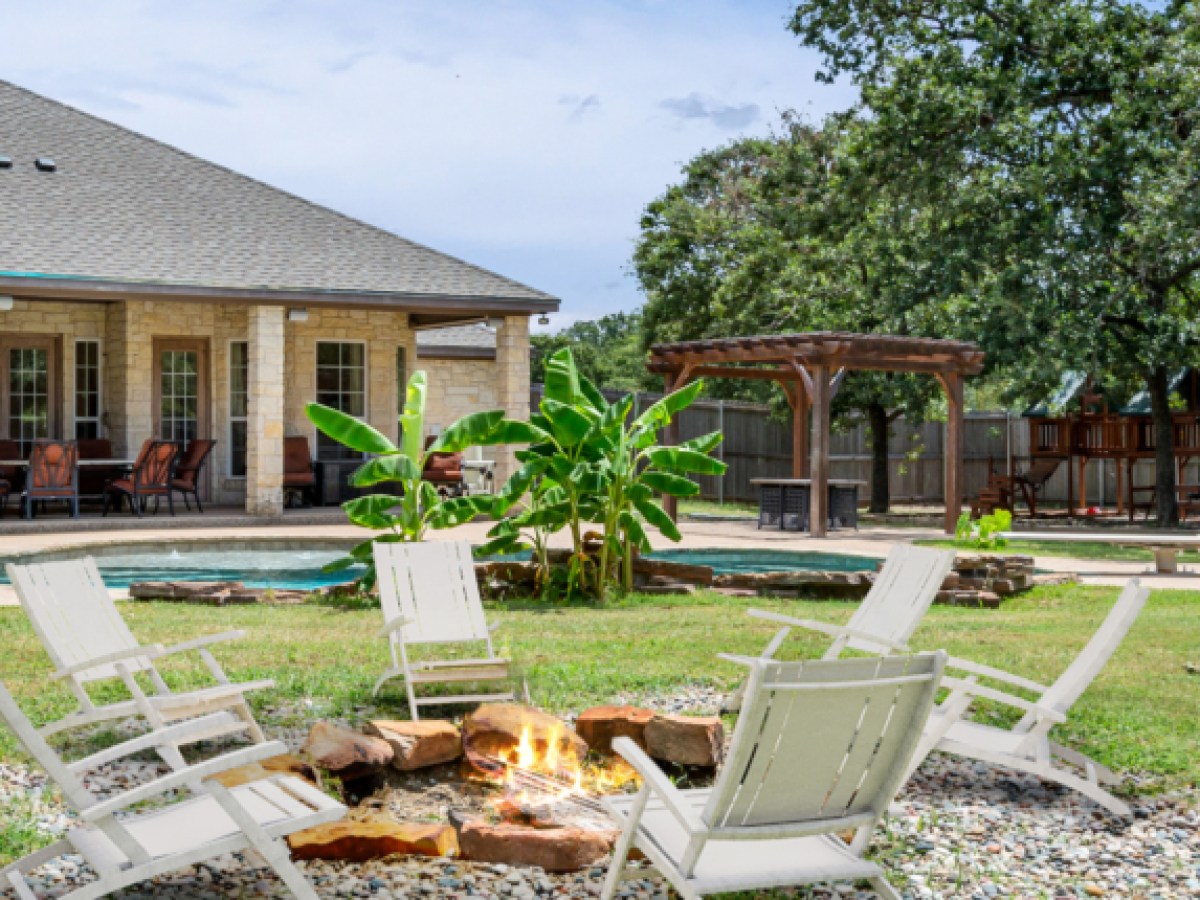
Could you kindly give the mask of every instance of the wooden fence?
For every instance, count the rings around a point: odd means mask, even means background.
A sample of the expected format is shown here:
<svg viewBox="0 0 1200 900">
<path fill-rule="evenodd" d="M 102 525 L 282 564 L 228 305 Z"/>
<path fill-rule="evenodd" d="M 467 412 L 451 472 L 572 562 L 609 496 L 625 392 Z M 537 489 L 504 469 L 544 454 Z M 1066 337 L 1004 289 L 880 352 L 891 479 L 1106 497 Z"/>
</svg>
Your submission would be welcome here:
<svg viewBox="0 0 1200 900">
<path fill-rule="evenodd" d="M 729 469 L 722 478 L 701 477 L 702 498 L 717 501 L 757 501 L 751 478 L 791 476 L 791 419 L 774 418 L 767 406 L 732 401 L 700 400 L 679 417 L 680 435 L 684 440 L 718 430 L 726 437 L 714 454 L 725 461 Z M 944 423 L 935 421 L 911 424 L 902 419 L 893 422 L 889 442 L 890 488 L 893 503 L 943 503 L 943 469 Z M 1025 419 L 1002 411 L 968 412 L 964 424 L 965 470 L 964 497 L 974 497 L 986 482 L 991 464 L 1000 472 L 1006 471 L 1010 455 L 1023 462 L 1028 459 L 1028 427 Z M 836 423 L 831 442 L 831 477 L 870 481 L 871 465 L 869 430 L 864 420 Z M 1093 462 L 1088 471 L 1088 495 L 1091 502 L 1115 502 L 1115 465 Z M 1043 494 L 1043 501 L 1066 502 L 1066 468 L 1064 464 L 1052 477 Z M 644 409 L 662 395 L 642 392 L 636 395 L 636 409 Z M 534 385 L 531 398 L 534 408 L 540 399 L 541 385 Z M 1152 478 L 1152 468 L 1138 477 L 1138 484 Z"/>
</svg>

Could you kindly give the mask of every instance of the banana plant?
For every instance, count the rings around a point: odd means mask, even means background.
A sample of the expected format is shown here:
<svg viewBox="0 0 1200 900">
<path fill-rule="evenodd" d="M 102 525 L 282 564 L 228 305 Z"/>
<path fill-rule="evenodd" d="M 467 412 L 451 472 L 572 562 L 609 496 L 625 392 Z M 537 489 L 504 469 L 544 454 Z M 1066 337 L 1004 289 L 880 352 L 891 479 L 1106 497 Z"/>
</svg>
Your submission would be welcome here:
<svg viewBox="0 0 1200 900">
<path fill-rule="evenodd" d="M 355 487 L 365 488 L 393 482 L 401 487 L 401 494 L 370 493 L 342 504 L 352 524 L 381 532 L 353 548 L 348 556 L 324 567 L 326 572 L 341 571 L 359 563 L 368 567 L 358 583 L 367 591 L 374 585 L 373 542 L 423 541 L 427 530 L 453 527 L 491 510 L 493 499 L 487 496 L 442 497 L 433 485 L 421 478 L 427 462 L 432 454 L 461 452 L 469 447 L 524 442 L 531 434 L 528 424 L 506 419 L 503 411 L 495 410 L 470 414 L 451 424 L 425 449 L 424 437 L 427 378 L 423 371 L 415 371 L 406 386 L 405 403 L 400 417 L 401 433 L 399 446 L 372 426 L 338 410 L 314 402 L 306 406 L 307 417 L 323 433 L 348 448 L 371 457 L 353 472 L 348 482 Z"/>
<path fill-rule="evenodd" d="M 538 538 L 539 529 L 569 528 L 573 551 L 568 571 L 568 593 L 585 592 L 603 600 L 612 584 L 631 590 L 633 552 L 650 550 L 645 524 L 672 540 L 680 540 L 679 530 L 655 497 L 662 494 L 678 497 L 694 496 L 701 489 L 688 475 L 721 475 L 726 465 L 708 455 L 722 439 L 719 431 L 670 448 L 657 444 L 657 432 L 694 401 L 704 386 L 698 381 L 659 400 L 631 422 L 632 395 L 611 404 L 577 368 L 570 350 L 564 347 L 546 361 L 544 395 L 525 435 L 531 445 L 516 455 L 523 464 L 497 496 L 492 514 L 501 515 L 528 491 L 532 498 L 491 530 L 489 549 L 509 550 L 528 545 L 522 533 Z M 603 537 L 598 559 L 593 560 L 584 549 L 584 527 L 589 522 L 603 527 Z"/>
</svg>

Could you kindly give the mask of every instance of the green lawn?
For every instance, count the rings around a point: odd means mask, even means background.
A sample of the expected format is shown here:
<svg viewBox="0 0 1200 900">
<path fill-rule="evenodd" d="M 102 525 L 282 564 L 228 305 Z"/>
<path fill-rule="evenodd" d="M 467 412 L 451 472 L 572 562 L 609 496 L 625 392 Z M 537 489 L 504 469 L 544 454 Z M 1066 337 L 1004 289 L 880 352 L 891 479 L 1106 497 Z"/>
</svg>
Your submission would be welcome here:
<svg viewBox="0 0 1200 900">
<path fill-rule="evenodd" d="M 1024 555 L 1095 560 L 1128 561 L 1153 561 L 1153 553 L 1150 549 L 1109 543 L 1078 541 L 1046 541 L 1010 540 L 1004 547 L 980 552 L 1014 555 Z M 955 549 L 961 552 L 970 552 L 949 539 L 926 539 L 913 542 L 920 545 Z M 1178 556 L 1180 562 L 1200 562 L 1200 551 L 1181 551 Z"/>
<path fill-rule="evenodd" d="M 662 692 L 692 681 L 726 689 L 737 681 L 740 669 L 715 659 L 717 651 L 753 652 L 764 646 L 774 629 L 743 614 L 752 605 L 837 621 L 847 618 L 852 604 L 836 602 L 751 600 L 704 593 L 691 598 L 637 597 L 608 608 L 554 608 L 498 609 L 500 647 L 520 665 L 536 703 L 558 712 L 608 701 L 616 694 Z M 1195 760 L 1200 746 L 1200 676 L 1188 673 L 1188 664 L 1200 662 L 1196 617 L 1200 594 L 1158 591 L 1111 664 L 1088 691 L 1057 738 L 1117 769 L 1150 772 L 1160 788 L 1200 782 Z M 161 603 L 131 603 L 121 606 L 135 634 L 147 642 L 169 643 L 207 632 L 240 627 L 249 638 L 216 648 L 229 673 L 239 679 L 275 677 L 278 690 L 253 698 L 260 707 L 280 698 L 313 700 L 313 716 L 345 712 L 370 702 L 369 689 L 386 662 L 386 645 L 377 637 L 379 611 L 325 606 L 220 608 Z M 995 611 L 934 607 L 914 638 L 920 648 L 939 648 L 1046 681 L 1058 676 L 1097 625 L 1115 597 L 1114 589 L 1065 586 L 1037 589 Z M 30 715 L 39 721 L 63 714 L 72 706 L 66 690 L 48 680 L 49 663 L 19 609 L 0 609 L 0 643 L 4 648 L 3 677 Z M 177 686 L 204 683 L 204 672 L 197 658 L 166 671 Z M 787 645 L 792 655 L 816 655 L 824 643 L 804 634 Z M 0 731 L 0 760 L 13 759 L 17 751 L 10 734 Z M 404 713 L 398 688 L 381 702 L 386 712 Z"/>
</svg>

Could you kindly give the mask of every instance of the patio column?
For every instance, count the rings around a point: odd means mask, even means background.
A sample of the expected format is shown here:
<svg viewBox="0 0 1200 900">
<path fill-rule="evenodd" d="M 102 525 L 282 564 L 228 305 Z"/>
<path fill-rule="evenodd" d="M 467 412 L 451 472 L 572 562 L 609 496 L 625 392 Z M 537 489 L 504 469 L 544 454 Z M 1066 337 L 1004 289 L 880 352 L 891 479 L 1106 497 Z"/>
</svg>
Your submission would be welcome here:
<svg viewBox="0 0 1200 900">
<path fill-rule="evenodd" d="M 530 416 L 530 362 L 529 321 L 526 315 L 504 317 L 503 322 L 497 329 L 496 340 L 496 401 L 508 418 L 524 421 Z M 515 447 L 498 446 L 493 448 L 485 448 L 485 453 L 493 453 L 496 461 L 494 488 L 498 490 L 516 469 Z"/>
<path fill-rule="evenodd" d="M 282 306 L 251 306 L 248 311 L 248 386 L 246 511 L 252 515 L 281 516 L 283 511 L 283 465 L 285 350 L 284 332 L 285 310 Z"/>
</svg>

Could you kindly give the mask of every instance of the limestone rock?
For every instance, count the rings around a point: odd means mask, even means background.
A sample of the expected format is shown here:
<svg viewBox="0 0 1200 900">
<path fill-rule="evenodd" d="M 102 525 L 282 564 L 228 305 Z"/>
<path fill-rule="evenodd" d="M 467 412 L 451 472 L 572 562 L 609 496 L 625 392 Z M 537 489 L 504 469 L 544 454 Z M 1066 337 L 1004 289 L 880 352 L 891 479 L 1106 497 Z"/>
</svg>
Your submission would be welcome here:
<svg viewBox="0 0 1200 900">
<path fill-rule="evenodd" d="M 234 787 L 280 774 L 290 774 L 304 779 L 315 785 L 317 781 L 315 773 L 311 766 L 297 757 L 290 754 L 282 754 L 259 762 L 227 770 L 212 777 L 214 780 L 229 788 Z"/>
<path fill-rule="evenodd" d="M 644 733 L 648 754 L 656 759 L 682 765 L 714 768 L 719 764 L 724 754 L 724 734 L 723 725 L 719 717 L 694 717 L 664 714 L 656 714 L 646 726 Z"/>
<path fill-rule="evenodd" d="M 462 858 L 480 862 L 538 867 L 548 872 L 568 872 L 580 870 L 599 861 L 610 852 L 618 836 L 618 831 L 600 831 L 575 827 L 539 828 L 504 823 L 491 825 L 473 819 L 458 826 L 458 842 Z"/>
<path fill-rule="evenodd" d="M 374 774 L 392 762 L 394 751 L 388 742 L 380 738 L 361 734 L 329 723 L 318 722 L 311 729 L 302 751 L 315 765 L 330 772 L 347 781 L 359 780 Z"/>
<path fill-rule="evenodd" d="M 363 728 L 367 734 L 379 737 L 388 742 L 394 753 L 392 766 L 401 771 L 410 771 L 456 760 L 462 755 L 462 739 L 459 730 L 453 723 L 441 720 L 397 721 L 378 720 L 371 722 Z"/>
<path fill-rule="evenodd" d="M 575 724 L 576 731 L 592 750 L 604 754 L 611 753 L 612 741 L 618 737 L 629 737 L 644 750 L 646 749 L 645 734 L 645 727 L 655 715 L 653 711 L 632 706 L 600 706 L 588 709 L 579 714 Z"/>
<path fill-rule="evenodd" d="M 569 725 L 549 714 L 518 703 L 484 704 L 464 718 L 462 733 L 463 749 L 469 760 L 478 767 L 486 770 L 490 760 L 499 759 L 515 762 L 517 749 L 523 729 L 528 726 L 531 741 L 538 755 L 544 755 L 552 740 L 557 743 L 559 757 L 565 765 L 571 762 L 581 766 L 589 750 L 586 743 Z"/>
<path fill-rule="evenodd" d="M 434 856 L 457 856 L 458 846 L 455 830 L 446 824 L 400 823 L 381 816 L 359 820 L 345 820 L 318 826 L 298 832 L 288 837 L 293 857 L 300 860 L 316 859 L 360 862 L 396 854 Z"/>
</svg>

